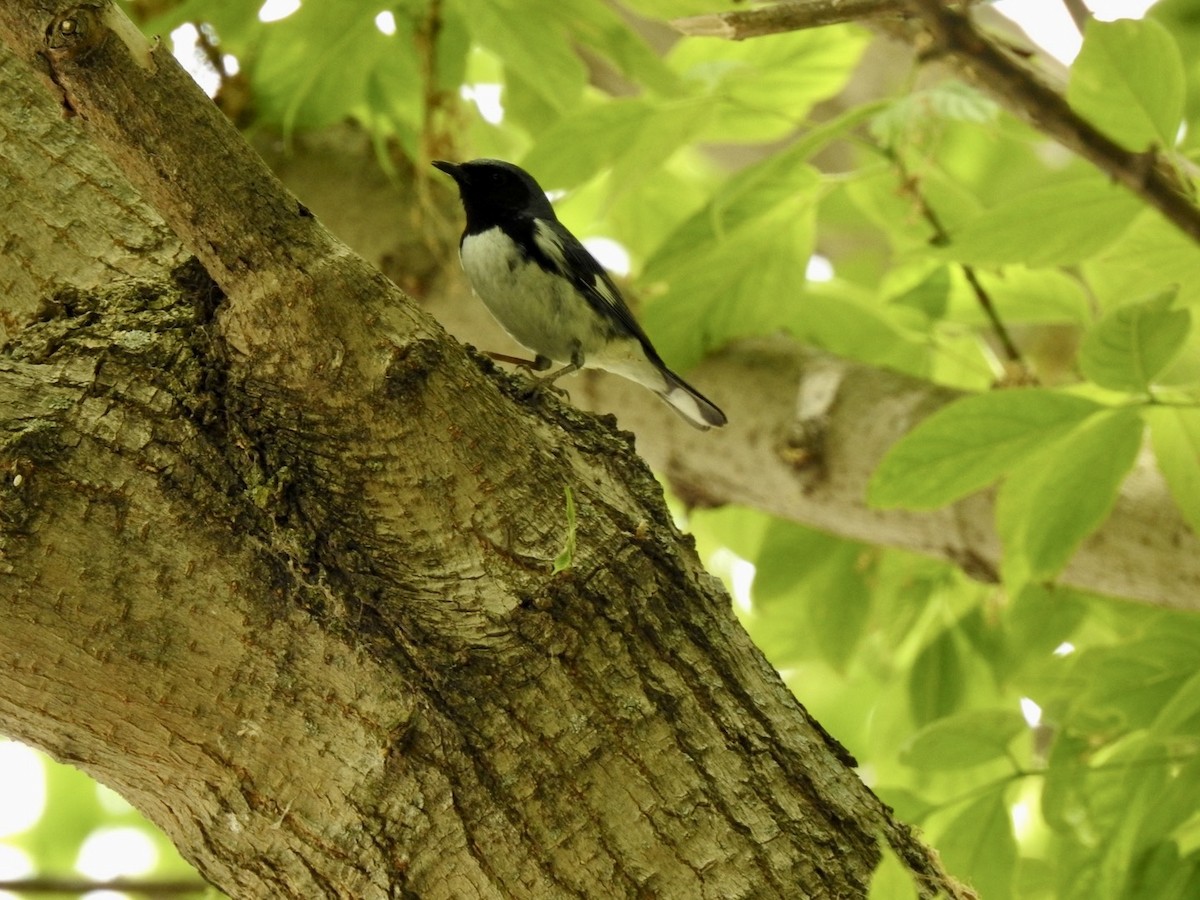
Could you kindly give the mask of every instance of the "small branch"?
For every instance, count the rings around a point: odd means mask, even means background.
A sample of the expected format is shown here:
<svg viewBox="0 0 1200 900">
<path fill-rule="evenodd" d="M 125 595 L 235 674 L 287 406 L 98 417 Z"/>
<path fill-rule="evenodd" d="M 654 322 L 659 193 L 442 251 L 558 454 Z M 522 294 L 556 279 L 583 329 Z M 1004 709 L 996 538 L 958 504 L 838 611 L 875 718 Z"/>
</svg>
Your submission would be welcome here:
<svg viewBox="0 0 1200 900">
<path fill-rule="evenodd" d="M 1010 57 L 995 43 L 979 31 L 967 17 L 945 6 L 941 0 L 908 0 L 909 8 L 925 22 L 934 41 L 934 52 L 951 60 L 978 85 L 988 91 L 1012 112 L 1027 119 L 1042 131 L 1087 160 L 1140 197 L 1188 236 L 1200 244 L 1200 209 L 1192 202 L 1180 177 L 1153 150 L 1141 153 L 1125 149 L 1076 113 L 1062 96 L 1043 83 L 1033 72 Z"/>
<path fill-rule="evenodd" d="M 208 883 L 197 878 L 164 880 L 121 878 L 102 881 L 72 878 L 34 877 L 34 878 L 0 881 L 0 891 L 10 891 L 25 894 L 73 894 L 80 895 L 94 891 L 116 891 L 153 896 L 184 896 L 201 893 L 209 888 Z"/>
<path fill-rule="evenodd" d="M 1080 33 L 1084 33 L 1087 23 L 1091 20 L 1092 16 L 1091 12 L 1082 0 L 1063 0 L 1063 3 Z"/>
<path fill-rule="evenodd" d="M 904 16 L 907 8 L 906 0 L 789 0 L 764 8 L 708 14 L 672 20 L 670 24 L 684 35 L 714 37 L 734 40 L 819 27 L 870 18 Z"/>
<path fill-rule="evenodd" d="M 767 8 L 711 14 L 674 20 L 671 24 L 683 34 L 739 40 L 757 36 L 818 27 L 847 21 L 914 17 L 923 22 L 928 32 L 902 29 L 907 40 L 934 40 L 924 55 L 941 55 L 979 88 L 987 91 L 1010 111 L 1082 157 L 1136 194 L 1189 237 L 1200 243 L 1200 210 L 1189 196 L 1187 184 L 1154 150 L 1139 153 L 1126 149 L 1074 112 L 1063 97 L 984 34 L 963 14 L 937 0 L 790 0 Z M 1085 10 L 1080 0 L 1064 0 L 1078 25 Z"/>
<path fill-rule="evenodd" d="M 978 278 L 974 267 L 967 264 L 959 265 L 979 304 L 997 337 L 1008 361 L 1015 368 L 1024 372 L 1027 367 L 1019 351 L 1001 319 L 988 293 Z M 900 176 L 902 190 L 911 197 L 921 215 L 934 230 L 935 239 L 942 244 L 949 243 L 951 239 L 940 218 L 921 192 L 918 179 L 911 174 L 898 154 L 884 147 L 883 151 L 896 167 Z"/>
</svg>

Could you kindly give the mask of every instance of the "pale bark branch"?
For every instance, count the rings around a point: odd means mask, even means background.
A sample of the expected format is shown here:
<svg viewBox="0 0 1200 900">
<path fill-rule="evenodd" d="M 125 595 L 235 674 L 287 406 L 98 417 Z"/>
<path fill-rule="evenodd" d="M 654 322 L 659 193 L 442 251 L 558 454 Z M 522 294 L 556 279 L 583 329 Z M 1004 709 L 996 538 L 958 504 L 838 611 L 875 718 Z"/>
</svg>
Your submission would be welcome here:
<svg viewBox="0 0 1200 900">
<path fill-rule="evenodd" d="M 693 375 L 699 388 L 731 408 L 731 425 L 712 441 L 700 442 L 683 427 L 663 422 L 654 402 L 601 375 L 580 395 L 598 408 L 618 410 L 621 424 L 638 434 L 638 449 L 683 500 L 702 507 L 743 504 L 846 538 L 915 552 L 953 562 L 981 581 L 998 581 L 1002 548 L 994 526 L 994 491 L 984 491 L 937 511 L 876 510 L 866 504 L 867 483 L 885 452 L 920 420 L 961 395 L 956 392 L 908 376 L 828 356 L 782 338 L 742 342 L 706 360 Z M 1176 609 L 1200 610 L 1200 541 L 1187 525 L 1151 455 L 1146 452 L 1122 487 L 1114 512 L 1080 548 L 1056 581 L 1066 586 Z M 738 405 L 737 397 L 753 397 L 755 402 Z"/>
</svg>

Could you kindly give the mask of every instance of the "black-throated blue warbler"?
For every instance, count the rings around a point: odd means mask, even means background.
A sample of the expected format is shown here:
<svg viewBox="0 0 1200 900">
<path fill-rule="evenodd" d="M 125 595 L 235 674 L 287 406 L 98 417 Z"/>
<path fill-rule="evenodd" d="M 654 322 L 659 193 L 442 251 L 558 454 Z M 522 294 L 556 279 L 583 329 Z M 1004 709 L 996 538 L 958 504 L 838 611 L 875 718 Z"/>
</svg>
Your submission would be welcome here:
<svg viewBox="0 0 1200 900">
<path fill-rule="evenodd" d="M 633 316 L 609 274 L 568 229 L 559 222 L 547 196 L 531 175 L 512 163 L 488 158 L 457 164 L 438 160 L 432 164 L 455 179 L 466 214 L 466 227 L 460 242 L 460 260 L 471 286 L 503 328 L 518 342 L 537 354 L 530 367 L 541 372 L 557 363 L 562 367 L 540 378 L 538 388 L 547 387 L 560 377 L 583 368 L 598 368 L 623 376 L 656 392 L 691 424 L 702 429 L 726 424 L 726 417 L 718 407 L 668 369 Z"/>
</svg>

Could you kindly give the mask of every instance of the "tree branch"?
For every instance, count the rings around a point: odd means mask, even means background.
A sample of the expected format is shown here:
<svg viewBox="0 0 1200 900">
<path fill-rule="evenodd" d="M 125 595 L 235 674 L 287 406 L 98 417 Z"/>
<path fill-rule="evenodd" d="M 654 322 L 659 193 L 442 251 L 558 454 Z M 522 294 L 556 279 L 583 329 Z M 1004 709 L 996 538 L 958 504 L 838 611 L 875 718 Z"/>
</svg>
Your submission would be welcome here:
<svg viewBox="0 0 1200 900">
<path fill-rule="evenodd" d="M 949 7 L 943 0 L 857 0 L 851 3 L 834 3 L 829 0 L 794 0 L 764 9 L 721 13 L 676 20 L 672 23 L 679 31 L 692 36 L 713 36 L 737 40 L 773 33 L 817 27 L 853 19 L 864 20 L 903 17 L 905 10 L 925 24 L 925 30 L 886 29 L 915 43 L 927 58 L 944 58 L 976 86 L 992 95 L 1011 112 L 1024 119 L 1113 178 L 1141 198 L 1192 239 L 1200 243 L 1200 211 L 1182 178 L 1157 151 L 1135 152 L 1126 149 L 1074 112 L 1063 97 L 976 27 L 966 15 Z"/>
<path fill-rule="evenodd" d="M 1156 151 L 1136 152 L 1125 149 L 1075 112 L 1062 95 L 1056 92 L 979 30 L 967 16 L 952 9 L 939 0 L 908 0 L 910 8 L 925 21 L 934 44 L 925 54 L 948 57 L 964 73 L 1014 113 L 1022 117 L 1132 191 L 1193 240 L 1200 242 L 1200 208 L 1195 205 L 1180 177 Z"/>
<path fill-rule="evenodd" d="M 907 0 L 786 0 L 766 7 L 717 13 L 674 19 L 670 24 L 683 35 L 714 37 L 736 40 L 874 18 L 905 16 L 907 9 Z"/>
<path fill-rule="evenodd" d="M 1092 13 L 1083 0 L 1063 0 L 1064 5 L 1080 33 L 1083 34 L 1087 24 L 1092 18 Z"/>
<path fill-rule="evenodd" d="M 944 508 L 926 512 L 872 509 L 865 502 L 868 481 L 886 451 L 924 417 L 961 395 L 956 392 L 905 375 L 827 356 L 782 338 L 745 341 L 706 360 L 693 375 L 700 388 L 716 397 L 755 397 L 755 403 L 734 407 L 730 426 L 710 442 L 700 443 L 682 423 L 665 426 L 653 405 L 611 378 L 594 403 L 620 411 L 620 423 L 638 433 L 638 448 L 684 501 L 701 507 L 741 504 L 854 540 L 899 548 L 951 561 L 982 581 L 998 581 L 1002 548 L 994 526 L 994 491 L 983 491 Z M 1123 486 L 1111 517 L 1082 545 L 1057 580 L 1066 586 L 1177 609 L 1200 610 L 1200 539 L 1188 528 L 1151 456 L 1145 453 Z"/>
<path fill-rule="evenodd" d="M 625 438 L 560 403 L 523 404 L 509 380 L 492 378 L 384 278 L 330 237 L 275 181 L 166 52 L 149 48 L 111 4 L 11 0 L 0 5 L 0 36 L 41 73 L 56 97 L 196 254 L 217 284 L 190 268 L 170 284 L 116 284 L 103 294 L 63 297 L 10 342 L 0 368 L 0 422 L 5 430 L 3 479 L 0 727 L 109 782 L 168 831 L 209 879 L 242 897 L 470 897 L 863 895 L 885 840 L 914 873 L 923 897 L 968 895 L 855 776 L 848 753 L 806 714 L 738 625 L 726 596 L 673 526 L 656 484 Z M 578 510 L 574 567 L 554 577 L 550 564 L 563 545 L 563 487 L 571 486 Z M 42 383 L 63 393 L 35 404 Z"/>
</svg>

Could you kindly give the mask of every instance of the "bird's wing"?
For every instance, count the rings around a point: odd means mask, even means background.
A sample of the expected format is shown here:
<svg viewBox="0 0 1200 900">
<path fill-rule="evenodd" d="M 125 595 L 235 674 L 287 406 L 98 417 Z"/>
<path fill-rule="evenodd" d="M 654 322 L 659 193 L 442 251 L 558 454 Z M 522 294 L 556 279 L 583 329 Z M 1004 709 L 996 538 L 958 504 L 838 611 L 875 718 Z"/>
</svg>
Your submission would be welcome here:
<svg viewBox="0 0 1200 900">
<path fill-rule="evenodd" d="M 615 319 L 633 336 L 638 339 L 653 361 L 660 361 L 647 336 L 635 319 L 615 284 L 604 268 L 566 227 L 556 220 L 533 218 L 532 232 L 535 260 L 541 267 L 570 281 L 591 306 L 607 318 Z"/>
</svg>

